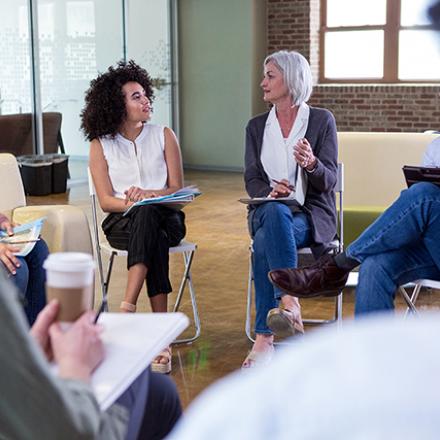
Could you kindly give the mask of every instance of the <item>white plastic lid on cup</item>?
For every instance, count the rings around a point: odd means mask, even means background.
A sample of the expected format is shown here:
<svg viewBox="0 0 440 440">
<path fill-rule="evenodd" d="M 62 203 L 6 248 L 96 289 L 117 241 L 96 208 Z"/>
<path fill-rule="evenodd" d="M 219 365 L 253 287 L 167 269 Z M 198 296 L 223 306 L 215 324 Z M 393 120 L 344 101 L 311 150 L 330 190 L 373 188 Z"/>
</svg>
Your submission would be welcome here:
<svg viewBox="0 0 440 440">
<path fill-rule="evenodd" d="M 93 279 L 95 264 L 92 255 L 86 253 L 74 252 L 59 252 L 50 254 L 43 264 L 43 266 L 46 271 L 46 282 L 49 286 L 58 287 L 82 287 L 91 285 L 93 283 Z"/>
</svg>

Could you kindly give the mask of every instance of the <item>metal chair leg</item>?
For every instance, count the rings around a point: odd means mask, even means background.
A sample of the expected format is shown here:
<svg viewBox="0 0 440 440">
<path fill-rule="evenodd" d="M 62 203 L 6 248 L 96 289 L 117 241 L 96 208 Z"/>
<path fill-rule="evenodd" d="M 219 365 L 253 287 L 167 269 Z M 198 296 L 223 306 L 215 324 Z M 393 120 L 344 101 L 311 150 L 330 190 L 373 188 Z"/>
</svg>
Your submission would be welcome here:
<svg viewBox="0 0 440 440">
<path fill-rule="evenodd" d="M 190 343 L 194 341 L 200 336 L 201 330 L 201 326 L 196 299 L 194 287 L 193 286 L 191 272 L 190 272 L 193 259 L 195 251 L 184 251 L 183 254 L 185 268 L 184 271 L 179 289 L 173 309 L 173 312 L 177 312 L 180 306 L 183 294 L 187 285 L 189 291 L 193 312 L 195 331 L 194 335 L 190 338 L 178 339 L 173 342 L 173 345 L 179 344 Z"/>
<path fill-rule="evenodd" d="M 247 297 L 246 315 L 245 330 L 246 334 L 248 338 L 251 342 L 255 342 L 255 340 L 252 336 L 251 327 L 251 313 L 252 307 L 253 285 L 253 280 L 252 257 L 252 253 L 250 253 L 249 262 L 248 282 Z"/>
<path fill-rule="evenodd" d="M 415 303 L 417 299 L 420 292 L 422 286 L 420 284 L 416 284 L 410 297 L 407 292 L 405 288 L 402 286 L 399 287 L 399 291 L 407 305 L 407 309 L 404 315 L 405 319 L 410 313 L 416 315 L 418 314 L 418 312 L 416 306 L 415 308 Z"/>
<path fill-rule="evenodd" d="M 110 280 L 115 256 L 117 255 L 116 252 L 112 252 L 109 258 L 108 266 L 107 268 L 105 281 L 102 283 L 102 287 L 103 291 L 102 293 L 104 299 L 108 291 L 109 284 Z M 104 307 L 102 311 L 107 312 L 109 311 L 108 306 L 108 301 L 104 303 Z"/>
<path fill-rule="evenodd" d="M 343 289 L 338 296 L 336 301 L 335 308 L 335 317 L 337 328 L 340 329 L 342 328 L 342 317 L 343 297 Z"/>
</svg>

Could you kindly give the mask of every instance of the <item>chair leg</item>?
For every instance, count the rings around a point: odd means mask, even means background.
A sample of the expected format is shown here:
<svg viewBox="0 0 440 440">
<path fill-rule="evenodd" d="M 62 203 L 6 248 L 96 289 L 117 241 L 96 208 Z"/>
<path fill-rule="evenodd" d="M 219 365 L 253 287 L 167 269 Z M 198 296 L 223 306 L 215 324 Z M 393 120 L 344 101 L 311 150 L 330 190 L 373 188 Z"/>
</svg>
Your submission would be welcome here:
<svg viewBox="0 0 440 440">
<path fill-rule="evenodd" d="M 177 344 L 190 343 L 194 341 L 200 336 L 201 330 L 201 326 L 193 283 L 192 284 L 191 267 L 194 255 L 194 251 L 189 251 L 187 252 L 183 252 L 184 263 L 185 267 L 181 282 L 174 306 L 173 308 L 173 312 L 177 312 L 180 306 L 183 294 L 187 285 L 189 291 L 193 312 L 195 331 L 194 335 L 190 338 L 178 339 L 173 342 L 173 345 Z"/>
<path fill-rule="evenodd" d="M 329 324 L 336 323 L 339 329 L 342 325 L 342 317 L 343 295 L 343 288 L 337 297 L 335 297 L 335 306 L 333 318 L 329 319 L 304 319 L 303 322 L 305 324 Z M 342 248 L 341 244 L 338 250 L 333 251 L 333 255 L 337 255 L 337 253 L 342 252 Z"/>
<path fill-rule="evenodd" d="M 254 343 L 255 339 L 252 337 L 251 326 L 251 312 L 252 308 L 253 286 L 253 280 L 252 257 L 252 253 L 250 253 L 249 262 L 249 268 L 247 296 L 246 317 L 245 327 L 245 331 L 247 336 L 250 341 Z"/>
<path fill-rule="evenodd" d="M 335 309 L 335 318 L 338 330 L 342 328 L 342 316 L 343 296 L 343 289 L 338 296 L 336 300 Z"/>
<path fill-rule="evenodd" d="M 313 325 L 318 324 L 331 324 L 336 323 L 338 327 L 342 327 L 342 315 L 343 295 L 343 289 L 336 298 L 335 296 L 334 314 L 332 319 L 303 319 L 303 323 L 307 325 L 309 324 Z"/>
<path fill-rule="evenodd" d="M 404 316 L 406 318 L 410 313 L 413 314 L 417 315 L 418 313 L 416 306 L 415 308 L 415 303 L 417 299 L 421 289 L 421 284 L 416 284 L 410 297 L 407 292 L 405 288 L 402 286 L 399 287 L 399 291 L 407 305 L 407 309 Z"/>
<path fill-rule="evenodd" d="M 112 252 L 109 258 L 108 266 L 107 268 L 105 281 L 102 284 L 102 290 L 103 288 L 102 294 L 103 300 L 105 297 L 105 301 L 103 303 L 103 309 L 104 313 L 109 311 L 107 297 L 109 284 L 111 276 L 113 266 L 114 258 L 117 254 L 114 252 Z"/>
</svg>

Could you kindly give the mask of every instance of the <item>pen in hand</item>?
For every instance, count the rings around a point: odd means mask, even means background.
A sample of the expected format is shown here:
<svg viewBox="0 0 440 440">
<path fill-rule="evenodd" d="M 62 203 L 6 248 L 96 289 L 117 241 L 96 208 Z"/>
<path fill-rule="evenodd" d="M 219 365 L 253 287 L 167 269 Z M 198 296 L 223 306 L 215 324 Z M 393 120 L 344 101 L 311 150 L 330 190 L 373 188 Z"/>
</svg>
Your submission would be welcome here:
<svg viewBox="0 0 440 440">
<path fill-rule="evenodd" d="M 94 320 L 94 324 L 97 324 L 99 318 L 101 313 L 104 311 L 107 305 L 107 299 L 105 296 L 102 301 L 99 309 L 96 315 Z"/>
<path fill-rule="evenodd" d="M 283 185 L 285 186 L 292 191 L 296 188 L 292 185 L 290 185 L 292 184 L 286 185 L 282 182 L 278 180 L 274 179 L 272 179 L 272 183 L 273 182 L 276 184 Z"/>
</svg>

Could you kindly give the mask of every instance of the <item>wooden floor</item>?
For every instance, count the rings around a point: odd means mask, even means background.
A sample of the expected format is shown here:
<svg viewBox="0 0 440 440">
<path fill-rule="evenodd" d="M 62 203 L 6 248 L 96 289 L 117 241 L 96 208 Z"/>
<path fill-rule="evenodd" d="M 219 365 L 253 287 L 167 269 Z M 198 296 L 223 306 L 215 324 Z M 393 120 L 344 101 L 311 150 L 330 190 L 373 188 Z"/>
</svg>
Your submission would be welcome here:
<svg viewBox="0 0 440 440">
<path fill-rule="evenodd" d="M 192 272 L 202 324 L 202 335 L 193 345 L 174 347 L 173 352 L 173 368 L 172 375 L 178 385 L 184 407 L 206 387 L 217 379 L 238 368 L 251 346 L 244 333 L 246 295 L 248 271 L 248 253 L 249 239 L 246 222 L 246 207 L 237 201 L 244 193 L 241 174 L 235 173 L 189 171 L 185 172 L 186 184 L 196 184 L 204 194 L 186 208 L 187 240 L 197 243 L 198 249 L 195 256 Z M 72 187 L 66 194 L 46 197 L 29 197 L 28 204 L 50 204 L 67 203 L 79 206 L 84 209 L 89 217 L 91 212 L 89 203 L 87 185 L 83 183 Z M 117 311 L 124 291 L 126 269 L 125 260 L 121 259 L 116 264 L 110 287 L 110 310 Z M 303 317 L 331 317 L 335 303 L 328 298 L 302 301 Z M 180 255 L 171 256 L 170 268 L 173 285 L 176 291 L 183 266 Z M 349 320 L 353 315 L 353 289 L 346 289 L 344 296 L 343 317 Z M 138 306 L 140 311 L 148 310 L 146 294 L 139 298 Z M 190 316 L 191 310 L 187 295 L 182 304 L 181 310 Z M 429 292 L 422 295 L 423 304 L 436 303 Z M 398 297 L 398 306 L 402 308 L 402 301 Z M 80 169 L 79 172 L 85 175 L 85 169 Z M 305 331 L 314 331 L 310 327 Z M 77 167 L 84 165 L 72 164 Z"/>
</svg>

